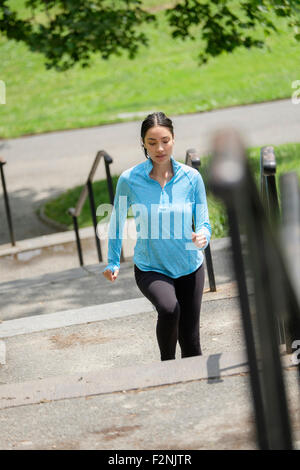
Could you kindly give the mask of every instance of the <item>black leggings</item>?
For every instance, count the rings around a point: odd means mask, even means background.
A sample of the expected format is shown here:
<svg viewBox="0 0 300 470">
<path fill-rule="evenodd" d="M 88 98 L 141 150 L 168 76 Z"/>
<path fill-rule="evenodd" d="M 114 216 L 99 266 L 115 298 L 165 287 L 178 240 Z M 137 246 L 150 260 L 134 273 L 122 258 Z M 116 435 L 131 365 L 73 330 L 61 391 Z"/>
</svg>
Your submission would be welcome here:
<svg viewBox="0 0 300 470">
<path fill-rule="evenodd" d="M 138 287 L 147 299 L 148 298 L 155 307 L 158 313 L 156 333 L 162 361 L 165 360 L 175 359 L 177 339 L 181 348 L 181 357 L 187 357 L 201 355 L 201 351 L 199 334 L 200 320 L 200 313 L 204 282 L 204 268 L 203 264 L 195 271 L 187 275 L 174 279 L 156 271 L 142 271 L 134 264 L 135 279 Z"/>
</svg>

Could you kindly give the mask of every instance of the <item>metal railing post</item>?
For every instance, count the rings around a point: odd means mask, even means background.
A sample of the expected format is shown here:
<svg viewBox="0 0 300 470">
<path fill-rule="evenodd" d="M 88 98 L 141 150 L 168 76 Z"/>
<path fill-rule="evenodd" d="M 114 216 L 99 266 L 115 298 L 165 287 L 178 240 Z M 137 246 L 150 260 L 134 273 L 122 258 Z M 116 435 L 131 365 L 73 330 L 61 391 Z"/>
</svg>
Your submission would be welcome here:
<svg viewBox="0 0 300 470">
<path fill-rule="evenodd" d="M 12 246 L 15 246 L 15 240 L 13 226 L 10 207 L 8 194 L 6 184 L 3 166 L 7 163 L 6 162 L 1 156 L 0 158 L 0 168 L 2 185 L 3 189 L 4 199 L 6 214 L 8 225 L 10 236 L 10 238 Z"/>
<path fill-rule="evenodd" d="M 114 194 L 112 180 L 110 172 L 110 164 L 114 161 L 110 158 L 112 157 L 107 156 L 104 161 L 105 161 L 105 167 L 107 183 L 110 201 L 111 204 L 115 203 L 114 202 Z"/>
<path fill-rule="evenodd" d="M 68 211 L 69 215 L 71 215 L 73 221 L 73 225 L 75 233 L 77 250 L 78 255 L 79 259 L 80 266 L 83 266 L 84 264 L 82 252 L 82 250 L 80 238 L 78 226 L 77 216 L 75 214 L 75 210 L 74 208 L 70 208 Z"/>
<path fill-rule="evenodd" d="M 216 285 L 213 264 L 211 252 L 210 245 L 209 243 L 208 245 L 204 251 L 209 282 L 210 290 L 212 292 L 216 292 Z M 199 155 L 195 149 L 188 149 L 186 153 L 186 157 L 185 162 L 187 165 L 191 166 L 199 171 L 199 169 L 201 165 L 201 160 Z M 193 231 L 195 231 L 195 227 L 193 222 Z"/>
<path fill-rule="evenodd" d="M 102 262 L 102 255 L 100 242 L 97 233 L 97 227 L 96 210 L 92 185 L 90 179 L 87 183 L 88 192 L 89 196 L 90 207 L 92 218 L 94 228 L 96 245 L 98 257 L 99 262 Z"/>
<path fill-rule="evenodd" d="M 276 173 L 276 161 L 274 149 L 272 146 L 266 146 L 261 148 L 260 159 L 260 184 L 262 201 L 263 203 L 271 223 L 276 227 L 278 227 L 280 214 L 275 175 Z M 283 320 L 278 318 L 277 321 L 277 332 L 279 344 L 286 344 L 286 348 L 288 349 L 286 328 Z"/>
<path fill-rule="evenodd" d="M 277 192 L 275 175 L 276 173 L 276 161 L 274 149 L 272 146 L 261 147 L 260 164 L 261 192 L 263 202 L 265 206 L 272 223 L 278 224 L 280 214 L 279 209 L 279 205 Z"/>
</svg>

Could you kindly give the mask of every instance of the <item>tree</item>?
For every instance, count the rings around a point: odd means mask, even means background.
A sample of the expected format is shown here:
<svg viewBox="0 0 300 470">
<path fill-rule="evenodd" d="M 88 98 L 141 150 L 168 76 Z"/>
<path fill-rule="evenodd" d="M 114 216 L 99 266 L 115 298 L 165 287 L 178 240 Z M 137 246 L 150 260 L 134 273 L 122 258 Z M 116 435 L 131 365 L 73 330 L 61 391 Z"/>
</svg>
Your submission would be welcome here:
<svg viewBox="0 0 300 470">
<path fill-rule="evenodd" d="M 46 67 L 58 70 L 67 70 L 77 63 L 84 67 L 89 66 L 92 53 L 97 52 L 106 60 L 112 55 L 120 55 L 124 49 L 132 60 L 136 55 L 141 44 L 148 45 L 148 39 L 143 32 L 138 32 L 142 24 L 156 21 L 156 16 L 145 9 L 143 1 L 139 0 L 26 0 L 25 4 L 31 13 L 24 19 L 20 14 L 9 5 L 9 0 L 0 0 L 0 32 L 8 38 L 26 43 L 32 51 L 43 53 L 46 58 Z M 200 50 L 199 57 L 200 63 L 206 62 L 210 56 L 217 56 L 224 51 L 231 52 L 238 47 L 263 47 L 264 41 L 255 34 L 258 25 L 263 27 L 266 36 L 277 29 L 270 17 L 270 12 L 274 12 L 276 16 L 287 17 L 289 27 L 295 29 L 295 38 L 300 41 L 300 17 L 299 0 L 245 0 L 238 2 L 234 0 L 184 0 L 165 10 L 168 21 L 172 28 L 172 37 L 184 39 L 189 38 L 196 40 L 196 30 L 203 46 Z"/>
<path fill-rule="evenodd" d="M 144 33 L 137 33 L 136 28 L 143 23 L 156 20 L 154 15 L 149 14 L 140 7 L 140 1 L 132 0 L 26 0 L 25 4 L 31 11 L 31 17 L 24 19 L 20 18 L 18 12 L 11 9 L 8 0 L 0 0 L 0 31 L 10 39 L 14 39 L 26 43 L 32 51 L 43 53 L 47 59 L 45 67 L 60 70 L 67 70 L 78 62 L 84 67 L 89 66 L 91 53 L 100 52 L 103 58 L 107 59 L 112 54 L 120 55 L 122 50 L 127 50 L 130 58 L 134 58 L 141 43 L 147 45 L 148 41 Z"/>
<path fill-rule="evenodd" d="M 170 25 L 174 28 L 172 33 L 173 37 L 179 37 L 183 39 L 188 37 L 195 40 L 195 35 L 190 31 L 195 24 L 200 30 L 200 35 L 205 45 L 199 55 L 200 63 L 205 63 L 210 56 L 216 56 L 225 51 L 230 52 L 241 46 L 247 48 L 264 46 L 264 40 L 255 38 L 255 28 L 262 26 L 266 37 L 273 31 L 277 31 L 275 24 L 270 18 L 270 13 L 274 12 L 277 17 L 287 17 L 289 27 L 294 29 L 296 39 L 300 41 L 300 35 L 297 31 L 300 27 L 300 5 L 299 0 L 246 0 L 242 1 L 222 0 L 205 1 L 197 0 L 185 0 L 182 4 L 178 4 L 175 8 L 167 10 Z"/>
</svg>

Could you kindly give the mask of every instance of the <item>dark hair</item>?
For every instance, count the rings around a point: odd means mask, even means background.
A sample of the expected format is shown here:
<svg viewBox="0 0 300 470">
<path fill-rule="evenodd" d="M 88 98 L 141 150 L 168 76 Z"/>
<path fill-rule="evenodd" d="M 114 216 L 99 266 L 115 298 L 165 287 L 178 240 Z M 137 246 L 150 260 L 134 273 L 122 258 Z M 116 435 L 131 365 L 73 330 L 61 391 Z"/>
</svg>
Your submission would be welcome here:
<svg viewBox="0 0 300 470">
<path fill-rule="evenodd" d="M 143 144 L 144 142 L 145 136 L 148 130 L 153 127 L 156 126 L 160 126 L 167 127 L 170 131 L 173 137 L 174 137 L 174 133 L 172 121 L 162 112 L 155 112 L 151 114 L 150 114 L 146 117 L 142 123 L 141 130 L 142 145 L 143 147 L 146 158 L 149 158 L 147 154 L 147 151 Z"/>
</svg>

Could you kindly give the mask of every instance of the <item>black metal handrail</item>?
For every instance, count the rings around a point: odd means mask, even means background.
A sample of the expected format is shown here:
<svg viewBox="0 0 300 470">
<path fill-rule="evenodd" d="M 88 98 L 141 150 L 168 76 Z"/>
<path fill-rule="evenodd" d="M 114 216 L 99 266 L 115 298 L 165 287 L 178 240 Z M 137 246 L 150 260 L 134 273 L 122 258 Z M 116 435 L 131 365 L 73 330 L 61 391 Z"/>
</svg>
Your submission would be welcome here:
<svg viewBox="0 0 300 470">
<path fill-rule="evenodd" d="M 98 257 L 99 262 L 103 262 L 100 241 L 97 234 L 97 228 L 96 209 L 94 196 L 92 183 L 101 158 L 103 157 L 105 164 L 105 169 L 110 202 L 113 206 L 114 200 L 114 194 L 112 180 L 109 166 L 114 160 L 108 155 L 106 151 L 102 150 L 97 153 L 88 176 L 87 181 L 84 186 L 81 193 L 75 208 L 69 208 L 68 213 L 72 216 L 74 229 L 75 231 L 77 248 L 80 264 L 82 267 L 84 263 L 78 225 L 78 220 L 87 197 L 89 197 L 89 201 L 95 236 L 95 239 Z M 121 250 L 121 261 L 124 261 L 123 253 Z"/>
<path fill-rule="evenodd" d="M 258 443 L 261 449 L 292 449 L 292 436 L 277 334 L 277 320 L 284 318 L 292 339 L 300 339 L 300 306 L 287 267 L 287 262 L 276 227 L 271 224 L 249 168 L 244 144 L 235 132 L 226 130 L 217 133 L 213 141 L 212 162 L 210 173 L 210 185 L 215 194 L 223 200 L 227 210 L 230 233 L 232 243 L 233 259 L 237 280 L 242 319 L 249 364 L 252 393 L 255 413 Z M 248 260 L 252 273 L 254 288 L 255 312 L 251 313 L 244 260 L 240 239 L 241 231 L 245 234 L 248 252 Z"/>
<path fill-rule="evenodd" d="M 205 257 L 209 281 L 210 291 L 214 292 L 217 290 L 216 287 L 215 277 L 214 273 L 212 257 L 211 253 L 210 244 L 208 244 L 208 245 L 204 251 L 205 253 Z M 201 160 L 199 155 L 195 149 L 189 149 L 186 151 L 186 155 L 185 164 L 191 166 L 199 171 L 201 171 L 199 169 L 201 165 Z M 193 223 L 193 230 L 195 231 L 194 221 Z"/>
<path fill-rule="evenodd" d="M 2 185 L 4 198 L 5 207 L 7 220 L 10 236 L 10 238 L 12 246 L 15 246 L 15 239 L 12 220 L 11 212 L 10 207 L 8 194 L 6 184 L 4 170 L 4 165 L 6 164 L 6 160 L 2 157 L 0 157 L 0 169 Z"/>
<path fill-rule="evenodd" d="M 261 198 L 271 223 L 278 225 L 280 220 L 280 214 L 278 196 L 277 191 L 275 173 L 276 175 L 276 159 L 274 149 L 272 146 L 266 146 L 261 148 L 260 159 L 260 182 Z M 283 319 L 278 319 L 278 338 L 279 344 L 283 344 L 287 342 L 288 333 L 286 330 Z"/>
<path fill-rule="evenodd" d="M 265 206 L 267 212 L 270 218 L 272 223 L 278 223 L 280 214 L 279 207 L 278 196 L 277 192 L 275 175 L 276 173 L 276 161 L 274 149 L 272 146 L 261 147 L 260 162 L 260 177 L 261 193 L 263 202 Z"/>
</svg>

